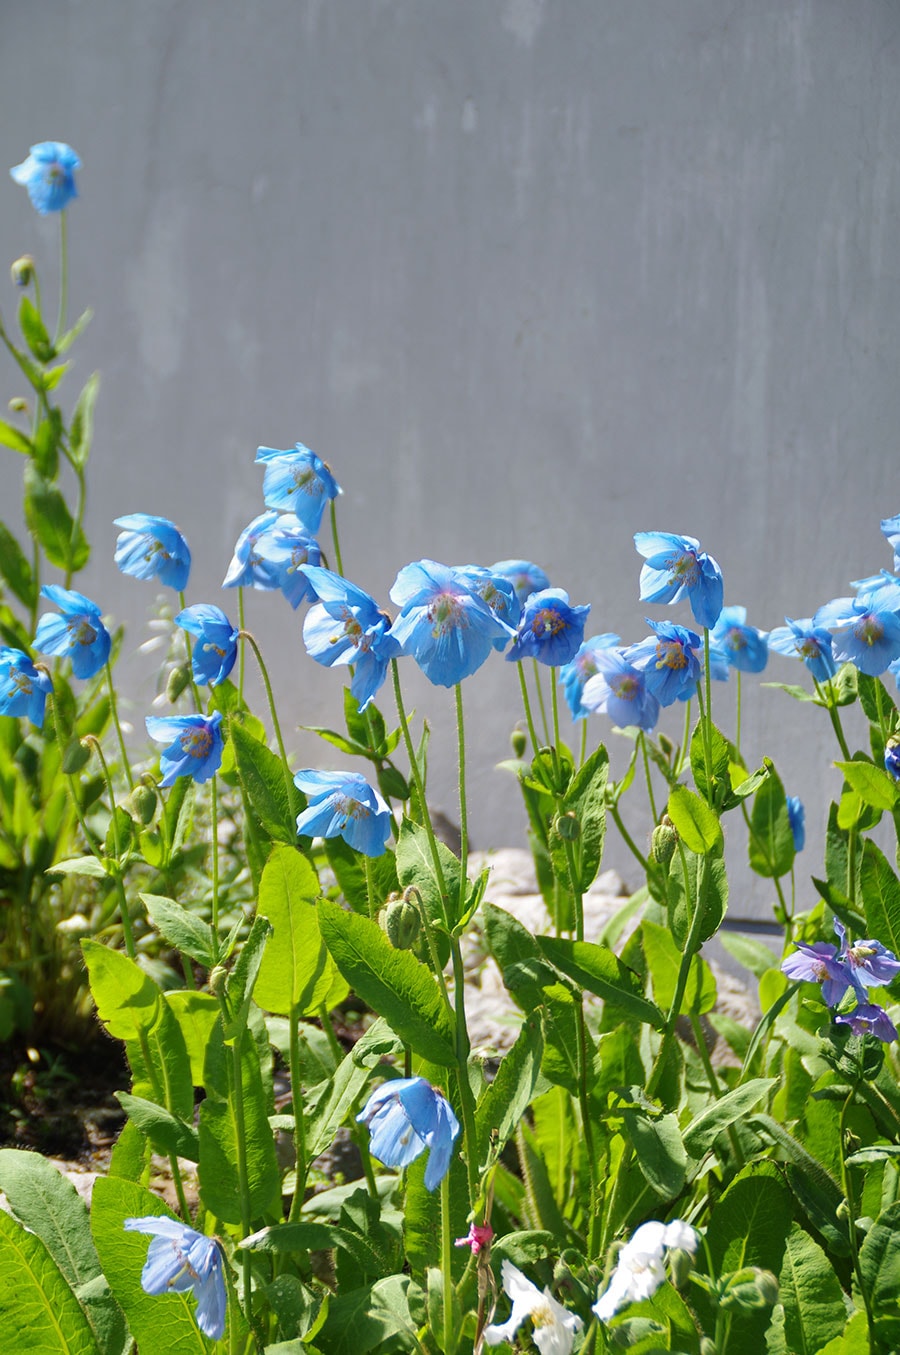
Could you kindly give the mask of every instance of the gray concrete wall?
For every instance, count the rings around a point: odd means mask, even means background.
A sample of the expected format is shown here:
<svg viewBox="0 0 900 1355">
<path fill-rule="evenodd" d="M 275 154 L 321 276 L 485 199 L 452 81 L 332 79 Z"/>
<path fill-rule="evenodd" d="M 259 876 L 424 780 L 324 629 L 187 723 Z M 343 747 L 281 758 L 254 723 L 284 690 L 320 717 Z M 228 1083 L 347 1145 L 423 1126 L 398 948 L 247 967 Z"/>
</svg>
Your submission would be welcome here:
<svg viewBox="0 0 900 1355">
<path fill-rule="evenodd" d="M 74 308 L 91 302 L 97 315 L 77 354 L 79 376 L 103 370 L 88 524 L 97 550 L 82 587 L 131 628 L 133 649 L 154 590 L 118 575 L 111 563 L 117 513 L 141 510 L 176 518 L 194 546 L 191 600 L 235 601 L 218 588 L 239 531 L 262 507 L 255 447 L 306 442 L 329 461 L 346 491 L 340 506 L 346 572 L 384 600 L 398 567 L 425 554 L 450 563 L 531 556 L 577 601 L 593 602 L 591 632 L 614 629 L 630 640 L 644 634 L 632 532 L 654 528 L 694 533 L 722 563 L 728 602 L 744 602 L 767 629 L 847 591 L 848 581 L 891 562 L 877 523 L 900 508 L 896 445 L 900 416 L 899 8 L 893 0 L 630 0 L 157 0 L 143 4 L 102 0 L 7 0 L 0 10 L 1 164 L 18 163 L 33 140 L 67 139 L 85 162 L 70 218 Z M 472 831 L 478 846 L 521 840 L 516 786 L 492 769 L 520 712 L 514 668 L 496 659 L 465 685 L 472 746 Z M 746 700 L 747 756 L 771 752 L 815 819 L 838 784 L 827 720 L 771 690 Z M 285 726 L 337 721 L 340 679 L 305 658 L 298 622 L 276 597 L 254 594 L 248 614 L 274 665 Z M 32 248 L 52 291 L 56 221 L 38 219 L 11 180 L 0 195 L 0 261 Z M 408 701 L 441 728 L 431 756 L 435 798 L 452 813 L 452 699 L 409 668 Z M 15 510 L 17 465 L 11 452 L 3 469 L 4 509 Z M 776 657 L 767 676 L 796 682 L 801 671 Z M 733 723 L 733 687 L 716 698 L 722 725 Z M 8 316 L 16 298 L 0 278 L 0 306 Z M 3 391 L 16 391 L 15 371 L 3 363 Z M 766 909 L 765 891 L 736 905 Z M 329 754 L 305 741 L 303 761 Z M 146 687 L 133 710 L 142 724 Z"/>
</svg>

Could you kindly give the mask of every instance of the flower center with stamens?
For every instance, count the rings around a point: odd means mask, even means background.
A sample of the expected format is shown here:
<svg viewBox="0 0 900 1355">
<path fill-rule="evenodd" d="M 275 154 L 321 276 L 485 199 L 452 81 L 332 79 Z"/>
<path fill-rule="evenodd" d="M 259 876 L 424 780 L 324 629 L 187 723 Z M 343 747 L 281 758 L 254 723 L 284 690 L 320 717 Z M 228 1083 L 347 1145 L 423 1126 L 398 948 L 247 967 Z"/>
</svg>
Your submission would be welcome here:
<svg viewBox="0 0 900 1355">
<path fill-rule="evenodd" d="M 185 754 L 197 759 L 205 758 L 209 753 L 212 743 L 212 732 L 204 727 L 196 730 L 186 731 L 181 737 L 181 747 Z"/>
<path fill-rule="evenodd" d="M 656 666 L 658 670 L 665 667 L 676 672 L 688 666 L 688 658 L 682 645 L 676 641 L 666 641 L 662 640 L 657 643 L 656 649 L 657 661 Z"/>
<path fill-rule="evenodd" d="M 531 623 L 532 633 L 539 638 L 546 636 L 554 637 L 564 631 L 567 627 L 567 623 L 560 613 L 550 608 L 541 608 L 535 615 Z"/>
</svg>

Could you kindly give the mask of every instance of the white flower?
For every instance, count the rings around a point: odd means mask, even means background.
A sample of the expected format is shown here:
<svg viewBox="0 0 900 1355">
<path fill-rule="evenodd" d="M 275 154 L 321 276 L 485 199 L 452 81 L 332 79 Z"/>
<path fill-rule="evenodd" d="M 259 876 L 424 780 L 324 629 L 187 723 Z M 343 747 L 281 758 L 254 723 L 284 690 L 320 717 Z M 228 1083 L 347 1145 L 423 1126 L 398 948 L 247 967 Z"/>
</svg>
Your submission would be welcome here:
<svg viewBox="0 0 900 1355">
<path fill-rule="evenodd" d="M 592 1310 L 601 1321 L 608 1322 L 622 1306 L 650 1298 L 665 1280 L 664 1256 L 667 1250 L 676 1248 L 694 1253 L 698 1244 L 698 1237 L 694 1229 L 679 1219 L 667 1225 L 653 1221 L 642 1224 L 619 1253 L 616 1268 L 604 1293 L 598 1299 Z"/>
<path fill-rule="evenodd" d="M 571 1355 L 575 1337 L 583 1325 L 580 1317 L 570 1312 L 555 1300 L 547 1289 L 542 1292 L 519 1271 L 510 1261 L 505 1259 L 501 1268 L 503 1288 L 512 1303 L 512 1311 L 506 1323 L 488 1326 L 483 1333 L 486 1344 L 493 1346 L 505 1341 L 511 1344 L 519 1327 L 526 1318 L 531 1318 L 533 1329 L 533 1339 L 542 1355 Z"/>
</svg>

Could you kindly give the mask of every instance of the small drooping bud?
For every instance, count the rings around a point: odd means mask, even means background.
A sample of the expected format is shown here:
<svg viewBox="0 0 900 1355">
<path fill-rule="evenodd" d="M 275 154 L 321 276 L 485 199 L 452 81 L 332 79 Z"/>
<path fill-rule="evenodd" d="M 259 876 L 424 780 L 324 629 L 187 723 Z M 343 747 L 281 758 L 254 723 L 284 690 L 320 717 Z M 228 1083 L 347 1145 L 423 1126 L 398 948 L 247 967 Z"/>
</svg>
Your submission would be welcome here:
<svg viewBox="0 0 900 1355">
<path fill-rule="evenodd" d="M 723 1278 L 723 1290 L 719 1299 L 719 1307 L 723 1310 L 736 1309 L 751 1311 L 772 1306 L 778 1299 L 779 1288 L 777 1278 L 770 1272 L 760 1267 L 746 1267 Z"/>
<path fill-rule="evenodd" d="M 673 823 L 667 814 L 663 814 L 661 821 L 654 829 L 651 838 L 651 857 L 661 865 L 667 866 L 671 860 L 676 848 L 678 840 L 678 835 Z"/>
<path fill-rule="evenodd" d="M 581 826 L 577 816 L 573 811 L 558 815 L 555 821 L 555 827 L 559 837 L 565 841 L 577 841 L 581 833 Z"/>
<path fill-rule="evenodd" d="M 8 403 L 8 408 L 11 413 L 27 413 L 29 408 L 27 400 L 24 397 L 18 396 L 10 399 Z"/>
<path fill-rule="evenodd" d="M 223 991 L 227 978 L 228 972 L 224 965 L 216 965 L 210 972 L 208 982 L 210 992 L 216 995 Z"/>
<path fill-rule="evenodd" d="M 74 737 L 66 747 L 62 762 L 62 770 L 67 775 L 77 775 L 86 765 L 90 759 L 91 753 L 91 748 L 78 738 Z"/>
<path fill-rule="evenodd" d="M 10 272 L 13 283 L 21 289 L 27 288 L 34 276 L 35 265 L 33 257 L 29 255 L 23 255 L 15 260 L 11 266 Z"/>
<path fill-rule="evenodd" d="M 517 727 L 511 732 L 510 741 L 513 753 L 515 757 L 521 759 L 524 755 L 527 743 L 525 734 L 523 730 Z"/>
<path fill-rule="evenodd" d="M 131 792 L 126 805 L 131 816 L 137 823 L 146 826 L 151 823 L 156 810 L 157 800 L 156 794 L 152 788 L 145 784 L 138 784 Z"/>
<path fill-rule="evenodd" d="M 169 702 L 174 704 L 189 685 L 190 679 L 190 673 L 186 666 L 177 666 L 170 671 L 166 686 L 166 696 Z"/>
<path fill-rule="evenodd" d="M 404 896 L 388 902 L 384 912 L 384 930 L 392 946 L 399 950 L 409 950 L 415 942 L 420 931 L 421 921 L 419 909 L 412 900 Z"/>
</svg>

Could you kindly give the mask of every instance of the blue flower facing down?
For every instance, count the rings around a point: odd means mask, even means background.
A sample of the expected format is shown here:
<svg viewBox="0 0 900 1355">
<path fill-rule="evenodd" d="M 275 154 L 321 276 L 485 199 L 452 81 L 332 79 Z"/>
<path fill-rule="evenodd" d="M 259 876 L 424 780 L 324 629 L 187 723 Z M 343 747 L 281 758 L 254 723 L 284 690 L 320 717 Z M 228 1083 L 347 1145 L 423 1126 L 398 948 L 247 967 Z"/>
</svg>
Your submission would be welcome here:
<svg viewBox="0 0 900 1355">
<path fill-rule="evenodd" d="M 739 606 L 727 606 L 722 608 L 717 621 L 711 632 L 710 640 L 723 656 L 730 667 L 743 672 L 762 672 L 766 667 L 768 652 L 766 633 L 746 624 L 746 608 Z"/>
<path fill-rule="evenodd" d="M 894 569 L 900 572 L 900 514 L 880 521 L 881 530 L 894 552 Z"/>
<path fill-rule="evenodd" d="M 713 628 L 718 618 L 723 604 L 723 582 L 720 568 L 713 558 L 701 550 L 699 541 L 692 537 L 660 532 L 639 532 L 634 535 L 636 550 L 647 559 L 640 576 L 640 600 L 672 604 L 687 595 L 696 622 L 700 627 Z"/>
<path fill-rule="evenodd" d="M 186 539 L 174 523 L 166 519 L 141 513 L 136 513 L 117 518 L 114 524 L 123 529 L 117 540 L 114 561 L 123 573 L 143 580 L 158 579 L 162 584 L 180 592 L 187 587 L 191 563 L 191 554 Z"/>
<path fill-rule="evenodd" d="M 626 660 L 645 674 L 647 690 L 665 707 L 677 700 L 687 701 L 695 694 L 701 670 L 698 654 L 702 641 L 696 632 L 672 623 L 657 622 L 644 618 L 657 637 L 650 637 L 630 647 L 625 653 Z"/>
<path fill-rule="evenodd" d="M 804 849 L 805 843 L 805 810 L 802 802 L 799 797 L 793 796 L 786 797 L 788 814 L 794 845 L 796 853 Z"/>
<path fill-rule="evenodd" d="M 253 552 L 261 563 L 258 568 L 265 571 L 268 588 L 273 585 L 279 589 L 295 611 L 303 601 L 315 601 L 315 592 L 301 567 L 308 565 L 317 567 L 322 559 L 319 544 L 292 512 L 277 515 L 276 520 L 258 535 L 253 546 Z"/>
<path fill-rule="evenodd" d="M 28 158 L 20 164 L 10 169 L 10 175 L 18 183 L 26 187 L 32 205 L 41 215 L 63 210 L 70 200 L 78 196 L 74 175 L 75 171 L 81 167 L 81 162 L 73 149 L 64 143 L 49 141 L 32 146 Z"/>
<path fill-rule="evenodd" d="M 292 512 L 309 533 L 314 534 L 318 531 L 326 503 L 342 493 L 327 464 L 308 448 L 298 442 L 294 449 L 283 451 L 265 447 L 258 448 L 255 461 L 266 465 L 263 486 L 265 503 L 268 507 Z"/>
<path fill-rule="evenodd" d="M 168 788 L 181 776 L 190 776 L 198 785 L 209 781 L 221 764 L 223 748 L 223 736 L 221 731 L 222 715 L 216 711 L 208 716 L 198 714 L 166 717 L 146 717 L 145 724 L 149 737 L 155 741 L 169 744 L 160 755 L 160 764 L 163 775 L 161 785 Z"/>
<path fill-rule="evenodd" d="M 559 678 L 573 720 L 586 718 L 591 711 L 582 703 L 582 695 L 587 681 L 600 671 L 595 656 L 599 650 L 610 649 L 620 644 L 620 637 L 612 633 L 605 633 L 583 642 L 572 660 L 560 669 Z"/>
<path fill-rule="evenodd" d="M 424 1179 L 425 1188 L 432 1192 L 441 1182 L 449 1169 L 454 1143 L 460 1132 L 458 1121 L 446 1098 L 422 1077 L 395 1079 L 385 1083 L 371 1095 L 356 1120 L 370 1127 L 370 1152 L 386 1166 L 399 1168 L 406 1167 L 428 1149 L 429 1154 Z"/>
<path fill-rule="evenodd" d="M 828 603 L 818 609 L 813 618 L 814 625 L 830 631 L 835 659 L 840 663 L 851 662 L 862 672 L 870 676 L 877 676 L 886 670 L 895 659 L 900 658 L 900 620 L 892 611 L 882 610 L 868 603 L 865 598 L 841 598 Z"/>
<path fill-rule="evenodd" d="M 125 1230 L 153 1235 L 141 1276 L 141 1285 L 146 1294 L 156 1296 L 193 1290 L 196 1300 L 196 1321 L 201 1333 L 217 1342 L 224 1336 L 227 1301 L 222 1255 L 216 1240 L 166 1216 L 127 1218 L 123 1225 Z"/>
<path fill-rule="evenodd" d="M 568 595 L 563 589 L 549 588 L 530 595 L 525 603 L 515 639 L 506 656 L 510 662 L 530 657 L 547 666 L 560 667 L 573 659 L 583 641 L 585 624 L 591 604 L 573 607 L 569 603 Z"/>
<path fill-rule="evenodd" d="M 530 594 L 550 588 L 550 581 L 543 569 L 529 561 L 512 559 L 498 562 L 490 567 L 490 573 L 507 578 L 512 584 L 522 607 Z"/>
<path fill-rule="evenodd" d="M 0 715 L 15 717 L 26 716 L 36 728 L 42 728 L 44 720 L 46 697 L 53 690 L 49 675 L 36 669 L 30 657 L 22 651 L 11 647 L 1 647 L 0 652 Z"/>
<path fill-rule="evenodd" d="M 60 607 L 60 614 L 53 613 L 42 616 L 39 620 L 33 644 L 41 653 L 70 657 L 74 676 L 80 679 L 89 679 L 104 667 L 109 656 L 111 644 L 110 636 L 102 622 L 100 608 L 93 602 L 74 590 L 67 590 L 56 585 L 44 585 L 40 594 Z"/>
<path fill-rule="evenodd" d="M 237 654 L 238 631 L 219 607 L 209 604 L 196 604 L 181 611 L 175 618 L 175 624 L 196 638 L 192 653 L 192 668 L 195 681 L 199 684 L 214 686 L 226 680 L 234 665 Z"/>
<path fill-rule="evenodd" d="M 626 651 L 618 647 L 596 651 L 593 659 L 597 672 L 586 681 L 581 699 L 588 712 L 604 712 L 618 728 L 637 727 L 649 732 L 655 727 L 659 716 L 660 701 L 647 689 L 646 672 L 629 662 Z"/>
<path fill-rule="evenodd" d="M 321 772 L 308 768 L 295 774 L 294 782 L 309 799 L 308 807 L 297 816 L 297 830 L 300 835 L 328 838 L 340 836 L 352 847 L 367 857 L 382 856 L 392 828 L 392 819 L 389 807 L 379 792 L 358 773 Z"/>
<path fill-rule="evenodd" d="M 768 648 L 786 656 L 801 659 L 817 682 L 825 683 L 836 673 L 836 665 L 833 653 L 831 633 L 823 627 L 814 625 L 812 618 L 797 620 L 786 617 L 786 626 L 773 629 L 768 636 Z"/>
<path fill-rule="evenodd" d="M 384 682 L 389 661 L 400 653 L 399 645 L 390 633 L 390 618 L 380 609 L 372 597 L 339 575 L 322 568 L 303 566 L 302 571 L 319 602 L 311 607 L 304 621 L 303 638 L 310 656 L 321 665 L 354 665 L 351 691 L 362 712 Z"/>
<path fill-rule="evenodd" d="M 495 639 L 511 637 L 514 632 L 495 616 L 487 604 L 455 570 L 426 558 L 401 569 L 390 592 L 391 599 L 402 609 L 392 626 L 392 633 L 404 655 L 411 655 L 432 683 L 447 687 L 454 686 L 479 668 L 491 654 Z"/>
<path fill-rule="evenodd" d="M 855 1035 L 871 1034 L 883 1042 L 891 1042 L 897 1039 L 898 1033 L 886 1011 L 877 1004 L 862 1003 L 848 1012 L 835 1015 L 836 1023 L 849 1025 Z"/>
<path fill-rule="evenodd" d="M 273 529 L 280 516 L 275 510 L 269 510 L 255 517 L 241 533 L 236 543 L 233 556 L 222 584 L 222 588 L 241 587 L 251 587 L 264 590 L 274 590 L 278 588 L 278 566 L 264 558 L 259 552 L 258 546 L 264 535 Z"/>
</svg>

